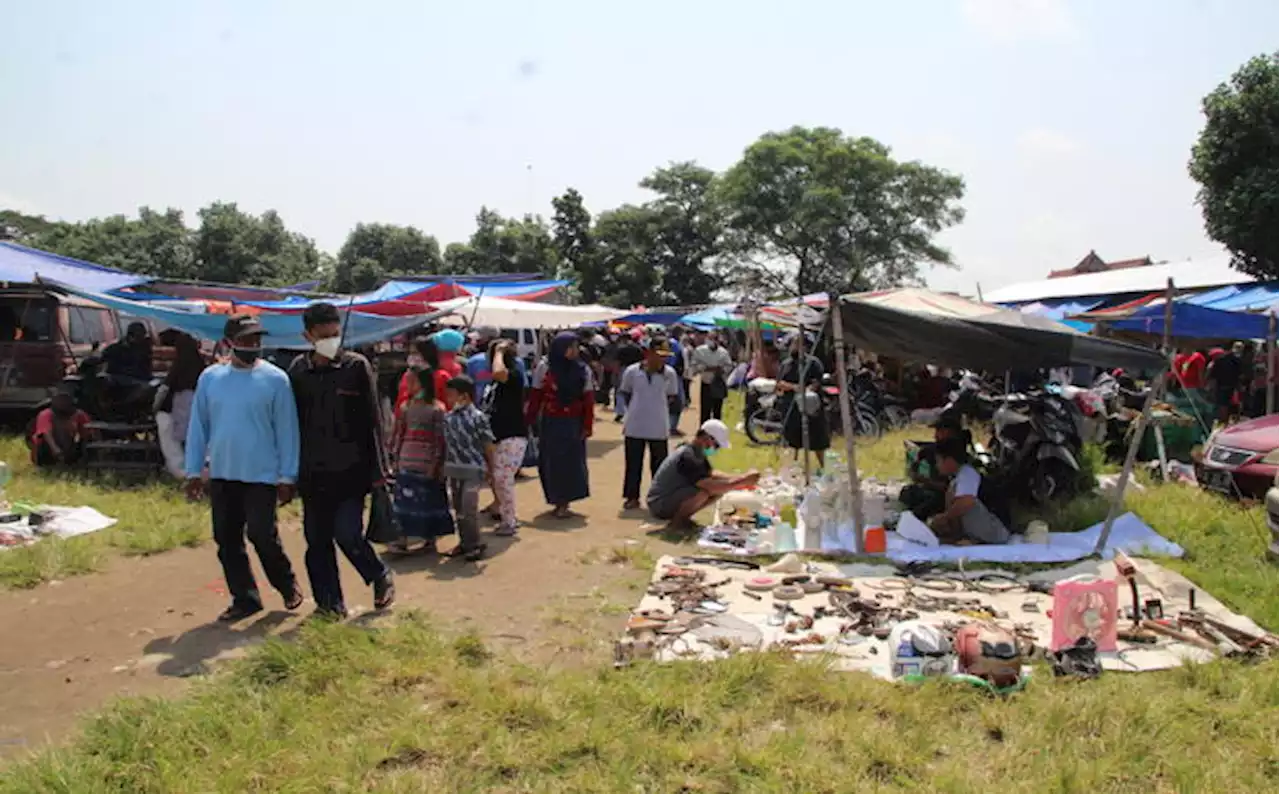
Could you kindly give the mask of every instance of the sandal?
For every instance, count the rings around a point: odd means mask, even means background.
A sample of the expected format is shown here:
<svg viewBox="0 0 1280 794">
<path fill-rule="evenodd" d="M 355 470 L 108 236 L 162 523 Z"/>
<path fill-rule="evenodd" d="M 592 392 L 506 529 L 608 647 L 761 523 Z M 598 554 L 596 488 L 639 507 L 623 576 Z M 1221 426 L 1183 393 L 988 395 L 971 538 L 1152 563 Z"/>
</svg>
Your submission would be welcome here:
<svg viewBox="0 0 1280 794">
<path fill-rule="evenodd" d="M 382 610 L 389 608 L 395 601 L 396 594 L 394 580 L 394 576 L 389 570 L 385 576 L 374 584 L 374 608 Z"/>
<path fill-rule="evenodd" d="M 460 545 L 455 547 L 444 553 L 444 556 L 451 559 L 461 558 L 466 561 L 474 562 L 482 558 L 487 546 L 483 543 L 473 548 L 467 549 Z"/>
<path fill-rule="evenodd" d="M 295 589 L 294 593 L 288 598 L 286 600 L 284 605 L 287 610 L 293 611 L 299 608 L 302 604 L 304 600 L 304 596 L 300 590 Z"/>
</svg>

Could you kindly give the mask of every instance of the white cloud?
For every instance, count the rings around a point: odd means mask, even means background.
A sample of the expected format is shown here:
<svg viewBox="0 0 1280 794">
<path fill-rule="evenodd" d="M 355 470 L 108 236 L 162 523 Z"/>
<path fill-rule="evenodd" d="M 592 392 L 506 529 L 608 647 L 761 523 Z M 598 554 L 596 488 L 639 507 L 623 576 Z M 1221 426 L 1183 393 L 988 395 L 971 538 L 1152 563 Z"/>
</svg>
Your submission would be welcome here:
<svg viewBox="0 0 1280 794">
<path fill-rule="evenodd" d="M 1082 147 L 1077 141 L 1060 132 L 1045 128 L 1033 128 L 1023 132 L 1018 138 L 1017 143 L 1018 148 L 1022 153 L 1036 157 L 1044 157 L 1059 158 L 1071 156 L 1079 152 Z"/>
<path fill-rule="evenodd" d="M 971 27 L 991 39 L 1004 42 L 1059 38 L 1068 36 L 1076 32 L 1076 26 L 1064 0 L 962 0 L 962 14 Z"/>
<path fill-rule="evenodd" d="M 0 191 L 0 209 L 6 209 L 32 215 L 41 214 L 35 203 L 28 201 L 17 196 Z"/>
</svg>

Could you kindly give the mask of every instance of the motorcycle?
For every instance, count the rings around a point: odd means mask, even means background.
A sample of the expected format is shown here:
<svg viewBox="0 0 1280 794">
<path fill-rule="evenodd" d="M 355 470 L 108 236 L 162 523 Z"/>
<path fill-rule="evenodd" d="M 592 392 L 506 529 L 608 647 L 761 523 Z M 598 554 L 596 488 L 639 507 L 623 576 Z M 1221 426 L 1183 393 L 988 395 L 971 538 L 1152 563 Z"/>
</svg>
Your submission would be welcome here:
<svg viewBox="0 0 1280 794">
<path fill-rule="evenodd" d="M 1029 493 L 1035 503 L 1043 505 L 1074 494 L 1080 471 L 1079 457 L 1082 447 L 1083 417 L 1073 402 L 1059 395 L 1048 392 L 1035 392 L 1028 394 L 1008 395 L 993 415 L 994 434 L 990 446 L 993 451 L 995 467 L 994 477 L 1005 484 L 1010 493 Z"/>
<path fill-rule="evenodd" d="M 776 389 L 777 381 L 769 378 L 755 378 L 747 383 L 747 408 L 744 426 L 745 433 L 752 442 L 758 445 L 781 445 L 783 437 L 784 416 L 780 406 Z"/>
<path fill-rule="evenodd" d="M 850 378 L 854 394 L 854 399 L 859 413 L 868 413 L 878 426 L 891 429 L 900 429 L 910 424 L 910 414 L 907 410 L 905 401 L 887 391 L 869 370 L 863 370 Z"/>
</svg>

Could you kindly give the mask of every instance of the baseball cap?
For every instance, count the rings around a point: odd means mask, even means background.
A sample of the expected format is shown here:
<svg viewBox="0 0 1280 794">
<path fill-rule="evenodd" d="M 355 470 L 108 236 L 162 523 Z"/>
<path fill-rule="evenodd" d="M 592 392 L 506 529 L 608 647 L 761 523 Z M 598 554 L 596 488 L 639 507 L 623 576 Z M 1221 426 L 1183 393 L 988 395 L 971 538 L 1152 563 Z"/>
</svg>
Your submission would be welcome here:
<svg viewBox="0 0 1280 794">
<path fill-rule="evenodd" d="M 258 318 L 248 314 L 232 315 L 224 325 L 224 335 L 227 339 L 234 340 L 247 336 L 256 335 L 266 335 L 266 332 Z"/>
<path fill-rule="evenodd" d="M 731 446 L 730 441 L 729 429 L 723 421 L 716 419 L 709 419 L 701 425 L 699 432 L 706 434 L 714 440 L 719 448 L 726 449 Z"/>
<path fill-rule="evenodd" d="M 643 350 L 655 352 L 661 355 L 671 355 L 671 349 L 666 339 L 662 337 L 654 337 L 642 341 L 641 346 Z"/>
</svg>

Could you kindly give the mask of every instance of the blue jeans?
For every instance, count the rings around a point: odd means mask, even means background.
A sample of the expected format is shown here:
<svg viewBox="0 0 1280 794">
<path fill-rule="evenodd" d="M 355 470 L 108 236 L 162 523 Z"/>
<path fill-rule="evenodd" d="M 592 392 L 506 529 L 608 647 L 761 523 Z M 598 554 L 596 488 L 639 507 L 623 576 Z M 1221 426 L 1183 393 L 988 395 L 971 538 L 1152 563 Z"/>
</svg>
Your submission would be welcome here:
<svg viewBox="0 0 1280 794">
<path fill-rule="evenodd" d="M 319 495 L 303 498 L 303 528 L 307 545 L 305 563 L 314 599 L 319 609 L 329 611 L 345 611 L 345 607 L 335 547 L 340 548 L 367 585 L 385 578 L 390 571 L 364 536 L 364 494 L 356 496 L 338 499 L 326 498 Z"/>
</svg>

